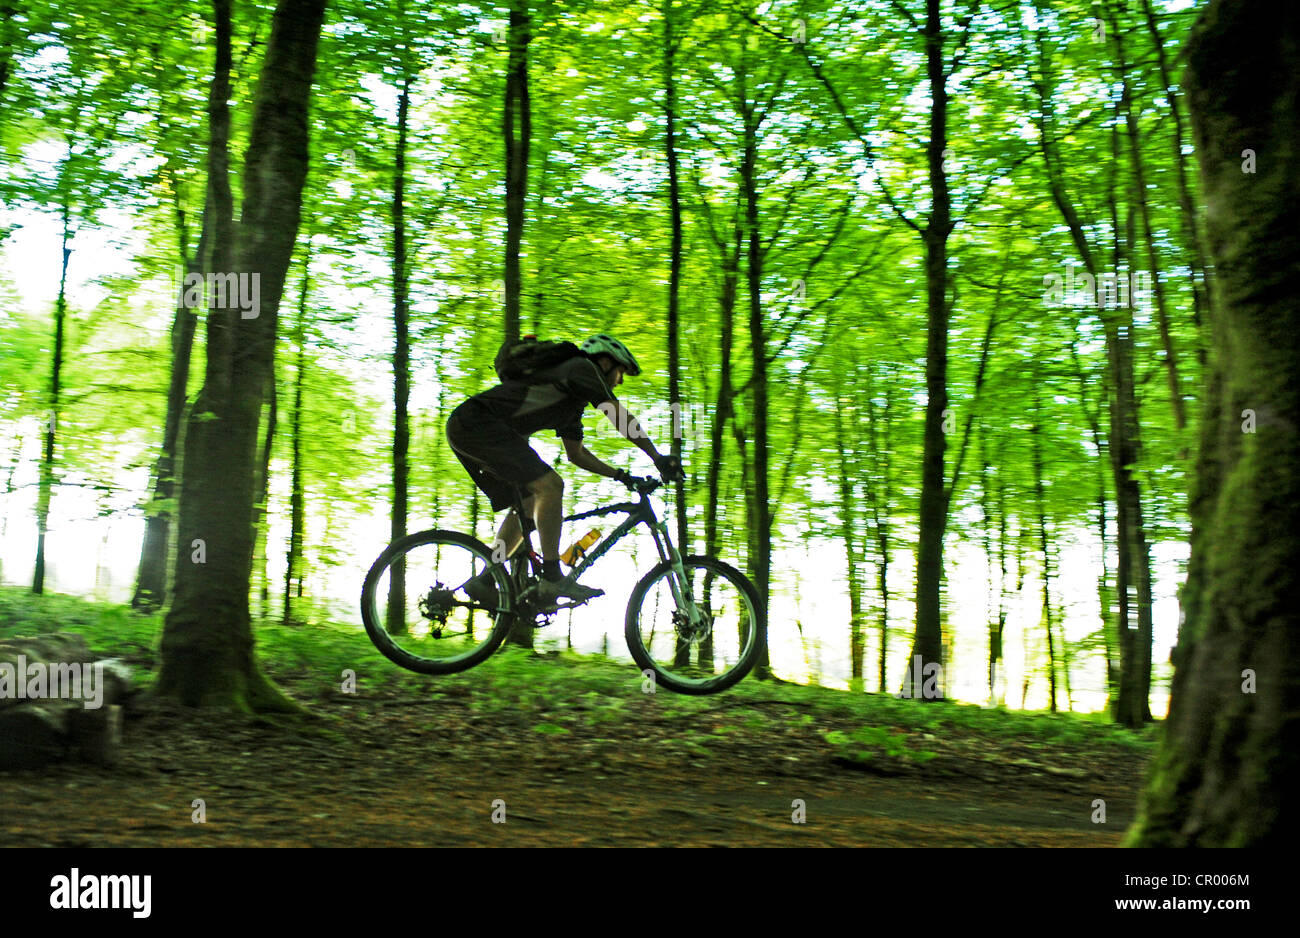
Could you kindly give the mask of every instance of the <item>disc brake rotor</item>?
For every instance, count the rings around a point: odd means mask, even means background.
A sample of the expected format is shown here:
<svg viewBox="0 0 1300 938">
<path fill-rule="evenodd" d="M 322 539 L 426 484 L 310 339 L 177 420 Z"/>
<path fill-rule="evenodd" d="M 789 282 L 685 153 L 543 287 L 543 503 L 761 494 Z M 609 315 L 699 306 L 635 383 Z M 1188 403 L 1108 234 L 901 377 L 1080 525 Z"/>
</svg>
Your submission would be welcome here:
<svg viewBox="0 0 1300 938">
<path fill-rule="evenodd" d="M 710 634 L 712 626 L 711 617 L 704 610 L 697 610 L 699 620 L 697 625 L 692 626 L 686 614 L 679 611 L 673 613 L 673 619 L 676 632 L 681 639 L 692 644 L 697 644 Z"/>
<path fill-rule="evenodd" d="M 455 605 L 452 591 L 444 587 L 441 583 L 436 583 L 417 603 L 417 608 L 422 616 L 432 622 L 436 622 L 440 627 L 445 626 L 448 617 Z M 437 628 L 434 635 L 437 637 Z"/>
</svg>

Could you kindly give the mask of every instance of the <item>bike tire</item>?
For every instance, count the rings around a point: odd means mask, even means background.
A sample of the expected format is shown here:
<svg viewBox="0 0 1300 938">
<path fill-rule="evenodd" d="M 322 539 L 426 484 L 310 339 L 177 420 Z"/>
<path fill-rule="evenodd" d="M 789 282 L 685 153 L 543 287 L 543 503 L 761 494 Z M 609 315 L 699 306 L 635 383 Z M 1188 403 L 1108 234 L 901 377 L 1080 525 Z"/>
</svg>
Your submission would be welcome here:
<svg viewBox="0 0 1300 938">
<path fill-rule="evenodd" d="M 646 647 L 641 629 L 642 609 L 651 588 L 673 570 L 671 564 L 665 561 L 659 563 L 638 582 L 630 597 L 625 620 L 625 636 L 630 653 L 640 668 L 654 672 L 656 683 L 676 692 L 691 695 L 706 695 L 720 692 L 733 686 L 745 677 L 758 661 L 765 643 L 766 617 L 758 591 L 748 577 L 733 567 L 711 557 L 692 555 L 681 559 L 688 573 L 692 570 L 708 571 L 734 585 L 749 604 L 751 640 L 741 651 L 736 661 L 712 677 L 689 679 L 660 664 Z"/>
<path fill-rule="evenodd" d="M 367 633 L 378 650 L 393 663 L 412 671 L 424 674 L 448 674 L 463 671 L 480 663 L 496 651 L 510 631 L 516 605 L 514 579 L 498 569 L 495 579 L 498 592 L 498 610 L 490 628 L 485 631 L 482 640 L 465 651 L 443 657 L 414 653 L 389 634 L 385 626 L 386 604 L 381 608 L 379 588 L 395 559 L 405 559 L 415 548 L 440 545 L 465 549 L 480 559 L 485 567 L 491 567 L 492 557 L 490 549 L 474 538 L 457 532 L 435 529 L 412 534 L 393 542 L 377 558 L 366 575 L 361 594 L 362 619 Z"/>
</svg>

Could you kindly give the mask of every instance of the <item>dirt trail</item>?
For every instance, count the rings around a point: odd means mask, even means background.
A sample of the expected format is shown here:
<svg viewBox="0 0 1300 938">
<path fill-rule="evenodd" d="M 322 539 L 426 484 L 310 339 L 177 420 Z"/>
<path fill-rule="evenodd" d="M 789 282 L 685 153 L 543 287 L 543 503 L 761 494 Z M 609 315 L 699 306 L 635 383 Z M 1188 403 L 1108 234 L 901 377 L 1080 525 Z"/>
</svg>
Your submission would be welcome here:
<svg viewBox="0 0 1300 938">
<path fill-rule="evenodd" d="M 1127 763 L 1041 771 L 1016 764 L 1012 752 L 996 762 L 943 755 L 922 766 L 893 766 L 887 776 L 839 765 L 815 726 L 778 726 L 723 735 L 703 746 L 681 747 L 681 721 L 657 717 L 650 704 L 621 723 L 537 732 L 538 714 L 480 714 L 450 696 L 414 702 L 336 697 L 313 705 L 338 736 L 304 736 L 230 717 L 211 717 L 153 702 L 127 725 L 126 755 L 113 770 L 64 764 L 43 772 L 0 772 L 0 846 L 426 846 L 717 845 L 742 846 L 1117 846 L 1133 815 L 1140 765 Z M 1106 823 L 1093 823 L 1095 798 L 1105 799 Z M 195 799 L 202 800 L 207 823 L 194 823 Z M 793 822 L 800 800 L 805 823 Z"/>
</svg>

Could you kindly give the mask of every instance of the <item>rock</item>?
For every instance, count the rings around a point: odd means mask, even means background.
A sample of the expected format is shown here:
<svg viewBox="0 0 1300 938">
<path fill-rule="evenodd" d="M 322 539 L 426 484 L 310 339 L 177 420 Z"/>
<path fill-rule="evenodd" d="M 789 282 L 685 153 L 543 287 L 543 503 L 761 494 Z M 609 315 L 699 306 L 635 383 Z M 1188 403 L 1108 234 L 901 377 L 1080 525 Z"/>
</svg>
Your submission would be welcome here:
<svg viewBox="0 0 1300 938">
<path fill-rule="evenodd" d="M 49 676 L 52 666 L 83 665 L 94 660 L 81 635 L 54 633 L 49 635 L 15 638 L 0 643 L 0 669 L 8 673 L 0 676 L 0 710 L 24 704 L 30 699 L 26 695 L 28 673 L 37 666 Z"/>
<path fill-rule="evenodd" d="M 12 663 L 18 654 L 25 655 L 28 660 L 53 661 L 92 660 L 93 656 L 86 645 L 84 637 L 78 634 L 61 632 L 37 636 L 14 638 L 0 641 L 0 661 L 8 660 Z"/>
<path fill-rule="evenodd" d="M 123 707 L 115 703 L 98 709 L 72 708 L 69 715 L 69 743 L 78 756 L 85 761 L 106 766 L 116 764 L 120 758 Z"/>
<path fill-rule="evenodd" d="M 82 709 L 79 703 L 54 700 L 25 701 L 22 706 L 0 711 L 0 769 L 21 769 L 38 767 L 65 757 L 68 744 L 69 717 L 73 709 Z"/>
<path fill-rule="evenodd" d="M 118 659 L 96 660 L 79 634 L 55 633 L 47 635 L 11 639 L 0 643 L 0 770 L 37 767 L 72 755 L 100 765 L 112 765 L 120 756 L 123 707 L 134 695 L 130 666 Z"/>
</svg>

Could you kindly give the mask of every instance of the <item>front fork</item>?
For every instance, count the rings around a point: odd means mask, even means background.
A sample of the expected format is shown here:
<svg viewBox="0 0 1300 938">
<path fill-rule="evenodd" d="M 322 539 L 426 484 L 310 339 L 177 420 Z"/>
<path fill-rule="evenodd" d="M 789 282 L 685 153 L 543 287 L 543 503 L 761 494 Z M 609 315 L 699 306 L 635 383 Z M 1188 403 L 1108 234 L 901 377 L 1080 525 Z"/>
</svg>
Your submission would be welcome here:
<svg viewBox="0 0 1300 938">
<path fill-rule="evenodd" d="M 671 572 L 669 583 L 673 597 L 679 611 L 686 615 L 692 628 L 698 628 L 701 623 L 701 613 L 693 597 L 690 580 L 687 574 L 680 554 L 671 539 L 666 522 L 661 520 L 651 526 L 657 549 L 661 559 L 670 564 Z"/>
</svg>

